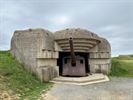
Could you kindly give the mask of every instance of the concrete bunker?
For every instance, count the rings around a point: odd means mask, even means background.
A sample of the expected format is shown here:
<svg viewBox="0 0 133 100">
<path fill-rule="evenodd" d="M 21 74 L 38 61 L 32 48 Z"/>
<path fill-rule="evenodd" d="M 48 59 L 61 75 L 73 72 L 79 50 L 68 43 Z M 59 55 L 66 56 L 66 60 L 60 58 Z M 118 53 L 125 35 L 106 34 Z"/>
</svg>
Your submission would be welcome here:
<svg viewBox="0 0 133 100">
<path fill-rule="evenodd" d="M 89 74 L 90 73 L 102 73 L 107 74 L 110 72 L 111 66 L 111 48 L 109 42 L 105 39 L 90 31 L 78 28 L 68 29 L 57 31 L 53 33 L 47 30 L 41 29 L 37 29 L 19 30 L 15 31 L 11 41 L 11 52 L 12 54 L 19 62 L 24 64 L 26 69 L 34 73 L 43 81 L 51 80 L 52 79 L 59 76 L 59 75 L 64 76 L 85 76 Z"/>
</svg>

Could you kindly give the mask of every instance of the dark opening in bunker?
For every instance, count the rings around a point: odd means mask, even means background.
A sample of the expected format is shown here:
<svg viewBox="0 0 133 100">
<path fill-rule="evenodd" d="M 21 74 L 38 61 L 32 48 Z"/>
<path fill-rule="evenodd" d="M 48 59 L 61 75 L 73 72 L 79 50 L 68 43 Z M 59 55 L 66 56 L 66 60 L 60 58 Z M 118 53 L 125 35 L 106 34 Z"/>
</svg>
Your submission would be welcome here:
<svg viewBox="0 0 133 100">
<path fill-rule="evenodd" d="M 89 57 L 89 53 L 75 52 L 76 58 L 76 64 L 74 67 L 71 63 L 71 56 L 70 52 L 59 52 L 59 58 L 57 60 L 57 64 L 59 67 L 59 75 L 64 76 L 86 76 L 88 72 L 89 74 L 90 70 L 88 61 Z"/>
</svg>

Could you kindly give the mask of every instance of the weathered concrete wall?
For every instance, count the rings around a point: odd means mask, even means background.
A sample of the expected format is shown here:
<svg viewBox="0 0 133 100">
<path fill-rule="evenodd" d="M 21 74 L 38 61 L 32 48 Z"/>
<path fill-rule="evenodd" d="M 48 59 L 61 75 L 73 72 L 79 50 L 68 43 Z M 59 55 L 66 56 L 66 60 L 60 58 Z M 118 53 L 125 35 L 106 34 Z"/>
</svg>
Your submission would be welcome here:
<svg viewBox="0 0 133 100">
<path fill-rule="evenodd" d="M 106 39 L 102 38 L 101 37 L 101 41 L 97 46 L 97 48 L 94 48 L 94 51 L 89 53 L 90 58 L 89 59 L 90 71 L 93 73 L 101 73 L 101 72 L 105 74 L 109 74 L 111 69 L 111 48 L 109 43 Z"/>
<path fill-rule="evenodd" d="M 27 30 L 23 31 L 15 31 L 11 41 L 11 52 L 14 57 L 20 62 L 24 64 L 28 70 L 32 72 L 33 71 L 34 73 L 37 65 L 36 63 L 36 59 L 35 59 L 37 54 L 38 42 L 38 34 L 30 30 Z"/>
<path fill-rule="evenodd" d="M 60 51 L 64 51 L 62 49 L 56 41 L 55 42 L 54 47 L 56 52 L 57 50 L 59 52 Z"/>
<path fill-rule="evenodd" d="M 54 78 L 59 76 L 59 67 L 57 66 L 52 66 L 46 65 L 48 66 L 41 66 L 38 68 L 37 69 L 37 74 L 38 78 L 42 81 L 48 81 Z"/>
<path fill-rule="evenodd" d="M 37 60 L 37 70 L 36 71 L 38 76 L 41 81 L 46 81 L 50 80 L 55 77 L 58 77 L 59 75 L 59 67 L 57 65 L 57 60 L 59 55 L 58 52 L 53 50 L 54 51 L 48 50 L 50 51 L 46 50 L 45 51 L 43 50 L 39 52 L 38 51 Z"/>
<path fill-rule="evenodd" d="M 47 65 L 45 66 L 49 65 L 52 66 L 56 66 L 57 64 L 57 59 L 47 59 L 43 58 L 45 59 L 37 59 L 37 64 L 39 67 L 42 66 Z"/>
<path fill-rule="evenodd" d="M 102 38 L 101 39 L 101 43 L 98 44 L 98 52 L 107 52 L 111 53 L 111 48 L 110 44 L 106 39 Z"/>
<path fill-rule="evenodd" d="M 58 56 L 58 52 L 56 51 L 50 51 L 46 50 L 44 51 L 38 52 L 37 58 L 41 58 L 50 59 L 56 58 L 57 60 Z"/>
<path fill-rule="evenodd" d="M 31 29 L 27 30 L 15 31 L 11 41 L 11 52 L 14 57 L 21 63 L 23 63 L 28 70 L 37 74 L 39 78 L 43 76 L 44 77 L 46 76 L 42 75 L 39 74 L 44 74 L 42 73 L 38 73 L 38 70 L 43 70 L 43 68 L 41 66 L 56 66 L 56 60 L 58 57 L 58 52 L 53 52 L 54 51 L 54 38 L 52 33 L 46 30 L 42 29 Z M 44 58 L 46 59 L 41 59 Z M 57 76 L 52 76 L 55 77 Z M 53 51 L 51 52 L 49 51 Z M 50 67 L 52 68 L 54 67 Z"/>
</svg>

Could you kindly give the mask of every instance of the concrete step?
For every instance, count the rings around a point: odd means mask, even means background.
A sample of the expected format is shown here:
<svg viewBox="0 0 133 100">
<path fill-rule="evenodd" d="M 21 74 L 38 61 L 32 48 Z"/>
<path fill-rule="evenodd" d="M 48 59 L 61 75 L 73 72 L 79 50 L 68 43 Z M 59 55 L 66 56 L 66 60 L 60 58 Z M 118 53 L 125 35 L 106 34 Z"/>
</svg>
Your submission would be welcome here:
<svg viewBox="0 0 133 100">
<path fill-rule="evenodd" d="M 104 82 L 109 81 L 109 79 L 106 75 L 102 74 L 91 74 L 93 75 L 89 75 L 84 77 L 66 77 L 60 76 L 56 78 L 53 79 L 52 82 L 56 83 L 71 84 L 80 85 L 84 85 L 96 83 Z"/>
</svg>

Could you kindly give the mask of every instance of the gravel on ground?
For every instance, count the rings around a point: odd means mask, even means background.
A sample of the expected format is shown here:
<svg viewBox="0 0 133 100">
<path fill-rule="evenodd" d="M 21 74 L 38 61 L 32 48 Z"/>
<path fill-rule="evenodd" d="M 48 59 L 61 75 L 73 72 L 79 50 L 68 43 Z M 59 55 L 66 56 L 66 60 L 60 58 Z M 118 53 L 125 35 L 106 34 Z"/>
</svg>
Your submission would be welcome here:
<svg viewBox="0 0 133 100">
<path fill-rule="evenodd" d="M 103 83 L 94 84 L 82 86 L 66 84 L 54 84 L 53 88 L 52 88 L 45 94 L 44 95 L 44 100 L 133 100 L 133 78 L 123 78 L 115 77 L 111 77 L 110 79 L 111 81 Z"/>
</svg>

